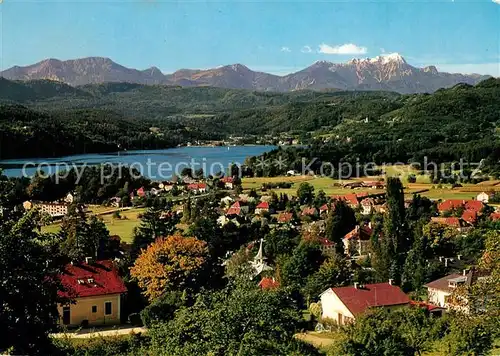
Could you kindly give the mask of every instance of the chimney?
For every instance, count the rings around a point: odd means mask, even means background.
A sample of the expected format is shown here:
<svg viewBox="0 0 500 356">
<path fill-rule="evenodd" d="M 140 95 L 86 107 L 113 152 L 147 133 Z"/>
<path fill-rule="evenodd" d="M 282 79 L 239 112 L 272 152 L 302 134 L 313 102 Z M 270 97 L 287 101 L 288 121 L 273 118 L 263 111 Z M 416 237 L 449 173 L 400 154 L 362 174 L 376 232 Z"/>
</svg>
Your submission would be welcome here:
<svg viewBox="0 0 500 356">
<path fill-rule="evenodd" d="M 467 276 L 468 272 L 467 268 L 466 270 L 465 268 L 463 271 L 463 276 Z"/>
<path fill-rule="evenodd" d="M 444 259 L 445 263 L 445 267 L 448 267 L 448 260 L 450 259 L 446 258 Z"/>
<path fill-rule="evenodd" d="M 462 256 L 463 255 L 457 255 L 457 259 L 460 260 L 461 260 Z"/>
<path fill-rule="evenodd" d="M 92 264 L 93 261 L 92 257 L 85 257 L 85 260 L 86 264 Z"/>
<path fill-rule="evenodd" d="M 354 282 L 354 287 L 355 289 L 359 289 L 359 283 L 358 282 Z"/>
<path fill-rule="evenodd" d="M 394 279 L 389 279 L 389 283 L 390 285 L 394 285 Z"/>
</svg>

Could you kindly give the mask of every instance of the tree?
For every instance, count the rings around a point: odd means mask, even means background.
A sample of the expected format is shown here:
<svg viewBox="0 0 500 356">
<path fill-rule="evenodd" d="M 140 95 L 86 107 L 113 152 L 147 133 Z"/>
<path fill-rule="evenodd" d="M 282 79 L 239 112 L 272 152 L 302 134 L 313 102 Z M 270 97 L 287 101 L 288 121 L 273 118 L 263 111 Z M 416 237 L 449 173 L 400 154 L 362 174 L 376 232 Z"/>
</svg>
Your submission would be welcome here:
<svg viewBox="0 0 500 356">
<path fill-rule="evenodd" d="M 326 220 L 325 237 L 330 241 L 335 243 L 335 249 L 337 253 L 343 255 L 344 253 L 343 237 L 356 226 L 356 219 L 354 211 L 343 201 L 336 200 L 333 205 Z"/>
<path fill-rule="evenodd" d="M 81 261 L 85 257 L 92 257 L 97 259 L 101 259 L 115 257 L 116 253 L 116 247 L 112 242 L 110 238 L 109 232 L 102 220 L 95 215 L 91 216 L 89 221 L 83 208 L 74 205 L 70 210 L 68 214 L 63 220 L 61 231 L 61 235 L 63 239 L 61 246 L 63 252 L 73 261 Z"/>
<path fill-rule="evenodd" d="M 179 291 L 167 291 L 162 295 L 145 308 L 140 313 L 142 321 L 145 326 L 149 328 L 155 323 L 160 322 L 164 322 L 168 321 L 173 318 L 175 311 L 186 303 L 186 293 Z"/>
<path fill-rule="evenodd" d="M 452 319 L 449 332 L 445 337 L 444 341 L 447 347 L 446 354 L 451 355 L 467 355 L 476 356 L 488 354 L 493 344 L 492 330 L 489 327 L 486 321 L 482 318 L 463 315 L 455 315 Z"/>
<path fill-rule="evenodd" d="M 297 196 L 299 200 L 300 204 L 312 204 L 312 203 L 314 199 L 314 187 L 310 184 L 306 182 L 302 182 L 297 190 Z"/>
<path fill-rule="evenodd" d="M 181 173 L 181 177 L 188 177 L 192 178 L 193 176 L 193 172 L 191 168 L 187 167 L 186 167 L 182 169 Z"/>
<path fill-rule="evenodd" d="M 384 217 L 384 225 L 383 232 L 384 238 L 377 242 L 374 247 L 376 254 L 374 262 L 379 278 L 385 280 L 391 277 L 398 285 L 401 281 L 401 277 L 406 253 L 412 245 L 405 218 L 404 195 L 403 187 L 401 181 L 397 178 L 389 177 L 387 183 L 387 213 Z"/>
<path fill-rule="evenodd" d="M 317 208 L 319 209 L 322 206 L 327 203 L 328 200 L 326 195 L 324 191 L 323 190 L 319 190 L 314 199 L 314 201 L 313 205 Z"/>
<path fill-rule="evenodd" d="M 315 272 L 316 272 L 325 259 L 317 242 L 311 241 L 302 241 L 294 250 L 290 258 L 286 260 L 282 266 L 282 278 L 284 285 L 301 286 L 305 285 L 307 278 Z"/>
<path fill-rule="evenodd" d="M 156 207 L 152 207 L 147 209 L 145 213 L 141 217 L 141 222 L 139 226 L 134 229 L 134 236 L 132 246 L 132 257 L 134 257 L 143 249 L 158 238 L 170 235 L 174 233 L 176 229 L 176 226 L 179 220 L 176 214 L 163 214 L 164 210 Z"/>
<path fill-rule="evenodd" d="M 256 289 L 227 289 L 222 291 L 199 295 L 194 305 L 190 307 L 182 307 L 177 311 L 173 320 L 167 323 L 155 325 L 148 332 L 152 345 L 151 352 L 155 354 L 178 356 L 189 355 L 247 355 L 251 356 L 270 355 L 299 355 L 308 356 L 319 355 L 318 351 L 311 346 L 295 340 L 294 335 L 301 324 L 301 316 L 291 297 L 284 292 L 276 291 L 263 291 Z"/>
<path fill-rule="evenodd" d="M 424 247 L 435 256 L 450 256 L 450 257 L 454 255 L 454 239 L 458 236 L 458 232 L 456 228 L 433 222 L 431 222 L 423 227 L 423 235 L 427 244 L 428 245 Z"/>
<path fill-rule="evenodd" d="M 199 240 L 193 237 L 184 237 L 177 234 L 164 238 L 159 238 L 140 254 L 130 271 L 133 278 L 137 279 L 139 285 L 143 290 L 144 295 L 151 301 L 159 297 L 167 290 L 180 290 L 191 287 L 195 287 L 199 282 L 197 278 L 206 260 L 208 252 L 205 242 Z"/>
<path fill-rule="evenodd" d="M 36 233 L 37 219 L 37 212 L 33 210 L 22 216 L 12 216 L 7 220 L 0 220 L 0 282 L 0 333 L 0 352 L 11 354 L 52 354 L 52 344 L 48 334 L 55 330 L 58 318 L 57 305 L 58 299 L 57 292 L 60 288 L 56 275 L 61 271 L 60 259 L 56 251 L 51 249 L 50 236 Z"/>
<path fill-rule="evenodd" d="M 266 257 L 270 259 L 268 260 L 274 261 L 278 255 L 283 254 L 291 254 L 297 246 L 299 242 L 299 238 L 298 234 L 295 229 L 272 229 L 265 237 L 265 241 L 264 248 Z"/>
<path fill-rule="evenodd" d="M 322 292 L 329 288 L 349 285 L 351 281 L 351 276 L 352 272 L 348 265 L 348 261 L 342 255 L 334 254 L 322 263 L 318 271 L 316 272 L 308 278 L 305 288 L 305 293 L 308 298 L 311 299 L 317 298 Z"/>
<path fill-rule="evenodd" d="M 433 332 L 433 319 L 426 315 L 425 311 L 420 308 L 404 308 L 391 311 L 387 309 L 378 309 L 369 314 L 356 319 L 356 323 L 347 325 L 342 331 L 342 336 L 336 344 L 334 348 L 336 354 L 357 356 L 380 355 L 385 355 L 389 356 L 398 355 L 404 356 L 411 355 L 420 355 L 430 347 L 437 336 Z"/>
</svg>

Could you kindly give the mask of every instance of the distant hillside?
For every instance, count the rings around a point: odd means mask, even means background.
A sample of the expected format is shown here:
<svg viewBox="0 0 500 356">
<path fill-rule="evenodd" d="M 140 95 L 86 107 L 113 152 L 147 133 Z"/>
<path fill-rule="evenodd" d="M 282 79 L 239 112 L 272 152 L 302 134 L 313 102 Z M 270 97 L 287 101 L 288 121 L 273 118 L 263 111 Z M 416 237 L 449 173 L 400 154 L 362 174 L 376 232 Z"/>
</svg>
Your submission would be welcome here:
<svg viewBox="0 0 500 356">
<path fill-rule="evenodd" d="M 208 86 L 222 88 L 283 92 L 308 89 L 314 90 L 329 89 L 352 90 L 382 90 L 409 93 L 433 92 L 441 88 L 450 87 L 459 83 L 476 84 L 489 76 L 454 74 L 440 72 L 433 66 L 418 68 L 408 64 L 404 58 L 396 53 L 391 55 L 362 59 L 354 59 L 345 63 L 335 63 L 324 61 L 319 61 L 300 71 L 284 76 L 279 76 L 267 73 L 254 71 L 241 64 L 234 64 L 205 70 L 189 69 L 182 69 L 170 74 L 164 74 L 156 67 L 140 70 L 125 67 L 114 62 L 110 58 L 93 57 L 64 61 L 49 59 L 25 67 L 15 66 L 0 73 L 2 77 L 13 80 L 34 80 L 45 79 L 63 82 L 74 86 L 112 82 L 124 82 L 151 85 L 157 84 L 190 87 Z"/>
<path fill-rule="evenodd" d="M 240 136 L 255 135 L 272 137 L 286 131 L 307 140 L 317 135 L 329 142 L 331 152 L 342 151 L 341 157 L 353 152 L 361 157 L 396 158 L 403 163 L 412 157 L 426 155 L 452 158 L 467 151 L 470 157 L 488 156 L 497 143 L 500 129 L 500 79 L 491 78 L 474 86 L 462 84 L 430 94 L 401 95 L 382 91 L 299 91 L 287 93 L 275 93 L 206 87 L 189 88 L 125 83 L 111 83 L 87 85 L 75 88 L 50 81 L 13 82 L 0 80 L 0 102 L 10 104 L 0 107 L 2 140 L 1 157 L 68 154 L 124 148 L 162 148 L 193 140 L 219 139 L 234 135 Z"/>
</svg>

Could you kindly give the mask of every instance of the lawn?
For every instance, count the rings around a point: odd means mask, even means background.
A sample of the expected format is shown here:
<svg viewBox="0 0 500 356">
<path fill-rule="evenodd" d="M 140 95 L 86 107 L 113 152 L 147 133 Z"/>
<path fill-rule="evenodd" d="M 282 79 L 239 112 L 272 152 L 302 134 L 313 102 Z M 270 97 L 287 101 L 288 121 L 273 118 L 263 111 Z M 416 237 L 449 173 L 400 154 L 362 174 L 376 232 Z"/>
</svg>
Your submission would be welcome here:
<svg viewBox="0 0 500 356">
<path fill-rule="evenodd" d="M 268 183 L 289 182 L 293 184 L 291 188 L 281 189 L 271 189 L 278 194 L 285 193 L 291 196 L 295 196 L 300 183 L 305 182 L 310 183 L 315 189 L 315 193 L 322 189 L 328 196 L 367 192 L 372 193 L 381 193 L 386 190 L 377 190 L 369 188 L 353 189 L 345 189 L 337 185 L 341 183 L 351 182 L 355 180 L 341 180 L 324 177 L 300 176 L 289 177 L 284 176 L 274 177 L 243 178 L 242 182 L 244 190 L 254 189 L 259 190 L 263 183 Z M 420 195 L 427 197 L 433 200 L 462 199 L 475 199 L 478 193 L 485 190 L 485 187 L 481 185 L 465 184 L 461 187 L 452 189 L 450 185 L 441 185 L 439 189 L 436 184 L 429 184 L 427 177 L 421 176 L 421 182 L 417 178 L 417 183 L 407 183 L 406 179 L 403 182 L 405 189 L 405 195 L 407 199 L 411 198 L 414 193 L 419 192 Z M 495 188 L 500 191 L 500 186 Z M 369 180 L 367 178 L 357 180 Z M 393 169 L 392 173 L 396 172 Z"/>
<path fill-rule="evenodd" d="M 115 219 L 112 214 L 109 214 L 100 216 L 106 225 L 111 235 L 119 235 L 123 242 L 131 243 L 133 236 L 133 229 L 140 224 L 139 215 L 146 210 L 143 208 L 134 208 L 134 209 L 123 211 L 120 214 L 122 218 L 120 219 Z M 46 226 L 42 228 L 42 232 L 51 232 L 53 233 L 59 231 L 60 227 L 60 223 Z M 109 210 L 109 208 L 102 210 Z"/>
<path fill-rule="evenodd" d="M 342 183 L 351 182 L 354 180 L 340 180 L 327 177 L 297 176 L 292 177 L 282 176 L 278 177 L 242 178 L 242 185 L 244 190 L 253 189 L 259 190 L 263 183 L 268 183 L 289 182 L 293 184 L 291 188 L 279 189 L 271 189 L 278 194 L 283 193 L 294 197 L 298 188 L 302 182 L 306 182 L 310 184 L 314 187 L 316 194 L 319 190 L 323 190 L 327 196 L 336 195 L 343 195 L 353 193 L 370 192 L 374 193 L 379 192 L 383 192 L 383 190 L 375 190 L 370 188 L 358 189 L 354 190 L 350 189 L 345 189 L 340 186 L 335 186 Z"/>
</svg>

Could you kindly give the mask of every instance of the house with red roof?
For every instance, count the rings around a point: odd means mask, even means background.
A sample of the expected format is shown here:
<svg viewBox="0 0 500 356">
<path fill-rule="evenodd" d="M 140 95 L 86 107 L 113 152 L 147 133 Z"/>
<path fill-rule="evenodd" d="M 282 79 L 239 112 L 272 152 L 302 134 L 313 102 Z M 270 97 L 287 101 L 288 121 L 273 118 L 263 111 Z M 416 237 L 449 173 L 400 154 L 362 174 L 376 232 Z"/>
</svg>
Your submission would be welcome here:
<svg viewBox="0 0 500 356">
<path fill-rule="evenodd" d="M 361 226 L 357 225 L 354 229 L 345 235 L 342 240 L 344 245 L 345 252 L 348 256 L 357 255 L 362 256 L 368 254 L 371 250 L 371 236 L 373 232 L 372 227 L 370 222 L 368 225 Z"/>
<path fill-rule="evenodd" d="M 491 212 L 490 219 L 493 221 L 500 221 L 500 212 L 493 212 L 492 214 Z"/>
<path fill-rule="evenodd" d="M 347 194 L 345 195 L 336 195 L 332 197 L 332 199 L 337 200 L 341 200 L 345 202 L 350 206 L 353 208 L 355 208 L 359 205 L 358 196 L 355 194 Z"/>
<path fill-rule="evenodd" d="M 317 214 L 318 213 L 316 208 L 314 207 L 306 207 L 302 210 L 301 215 L 302 216 L 316 216 Z"/>
<path fill-rule="evenodd" d="M 193 184 L 188 184 L 187 187 L 188 190 L 194 193 L 202 193 L 206 192 L 207 186 L 205 183 L 191 183 Z"/>
<path fill-rule="evenodd" d="M 321 215 L 325 213 L 327 214 L 329 212 L 329 208 L 328 204 L 326 204 L 322 205 L 319 209 L 319 214 Z"/>
<path fill-rule="evenodd" d="M 263 201 L 258 204 L 255 209 L 255 214 L 261 214 L 269 212 L 270 206 L 269 208 L 269 204 L 267 201 Z"/>
<path fill-rule="evenodd" d="M 243 205 L 240 201 L 236 201 L 236 202 L 232 204 L 230 208 L 226 211 L 226 215 L 231 216 L 241 216 L 247 213 L 248 213 L 249 208 L 247 205 Z"/>
<path fill-rule="evenodd" d="M 449 199 L 451 200 L 446 200 L 438 204 L 438 212 L 443 213 L 449 211 L 461 209 L 474 211 L 479 214 L 485 206 L 483 202 L 476 200 L 471 200 Z"/>
<path fill-rule="evenodd" d="M 263 277 L 259 283 L 258 286 L 260 289 L 265 290 L 277 289 L 279 286 L 280 285 L 278 281 L 276 281 L 274 277 Z"/>
<path fill-rule="evenodd" d="M 431 217 L 431 222 L 437 223 L 443 225 L 444 225 L 455 228 L 460 232 L 466 231 L 471 226 L 467 226 L 466 222 L 460 218 L 456 217 Z"/>
<path fill-rule="evenodd" d="M 335 248 L 335 243 L 331 241 L 326 238 L 319 238 L 319 242 L 321 246 L 321 250 L 324 252 L 332 250 Z"/>
<path fill-rule="evenodd" d="M 146 196 L 146 192 L 144 187 L 139 187 L 141 188 L 137 189 L 137 195 L 140 197 L 144 197 Z"/>
<path fill-rule="evenodd" d="M 106 260 L 92 262 L 88 257 L 86 263 L 76 263 L 66 265 L 62 273 L 59 277 L 64 290 L 59 292 L 59 297 L 71 299 L 74 303 L 59 305 L 58 309 L 60 317 L 60 323 L 67 326 L 106 325 L 119 324 L 121 319 L 120 309 L 122 295 L 128 291 L 112 261 Z"/>
<path fill-rule="evenodd" d="M 356 282 L 353 286 L 330 288 L 323 292 L 320 296 L 322 308 L 322 318 L 327 318 L 333 320 L 340 325 L 344 325 L 355 322 L 356 319 L 370 310 L 376 308 L 397 308 L 409 305 L 410 301 L 409 297 L 397 286 L 393 285 L 392 280 L 387 283 L 382 283 L 361 285 Z"/>
<path fill-rule="evenodd" d="M 478 215 L 477 211 L 473 210 L 465 210 L 460 218 L 464 221 L 469 224 L 474 225 L 477 223 Z"/>
<path fill-rule="evenodd" d="M 279 214 L 277 218 L 278 223 L 290 223 L 293 217 L 293 214 L 290 212 L 283 212 Z"/>
<path fill-rule="evenodd" d="M 234 181 L 233 177 L 223 177 L 220 181 L 223 183 L 225 188 L 229 189 L 233 189 L 234 187 Z"/>
</svg>

